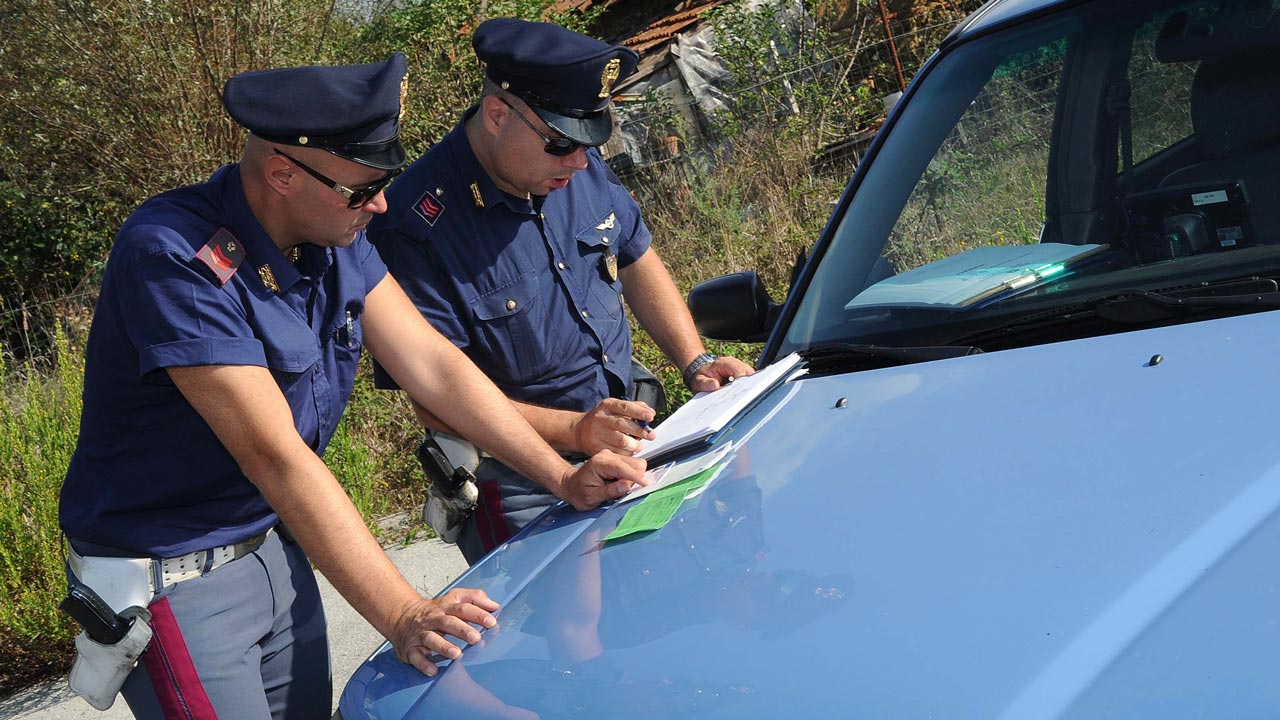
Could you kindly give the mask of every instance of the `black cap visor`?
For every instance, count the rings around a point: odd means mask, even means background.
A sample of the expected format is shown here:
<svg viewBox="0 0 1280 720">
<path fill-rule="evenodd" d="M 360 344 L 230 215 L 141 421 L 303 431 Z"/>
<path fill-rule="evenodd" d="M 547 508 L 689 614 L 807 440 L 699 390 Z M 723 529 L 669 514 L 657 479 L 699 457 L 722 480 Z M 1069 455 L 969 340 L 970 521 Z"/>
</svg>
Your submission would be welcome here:
<svg viewBox="0 0 1280 720">
<path fill-rule="evenodd" d="M 342 143 L 323 138 L 306 138 L 307 142 L 300 142 L 301 138 L 296 136 L 284 137 L 258 136 L 273 143 L 298 147 L 309 147 L 324 150 L 341 158 L 376 169 L 389 170 L 398 170 L 406 164 L 407 156 L 397 134 L 395 138 L 380 142 L 354 142 Z"/>
<path fill-rule="evenodd" d="M 338 145 L 332 145 L 325 143 L 313 145 L 338 156 L 369 167 L 386 170 L 397 170 L 403 167 L 407 160 L 407 155 L 397 136 L 391 140 L 378 143 L 350 143 Z"/>
<path fill-rule="evenodd" d="M 571 140 L 585 146 L 594 147 L 601 145 L 608 141 L 612 133 L 612 118 L 606 105 L 600 109 L 587 111 L 564 107 L 530 92 L 511 89 L 511 93 L 519 98 L 549 126 Z"/>
<path fill-rule="evenodd" d="M 594 114 L 594 116 L 581 118 L 563 116 L 536 106 L 531 106 L 535 113 L 549 126 L 566 137 L 582 145 L 593 147 L 599 146 L 608 141 L 611 136 L 613 127 L 611 115 L 606 111 Z"/>
</svg>

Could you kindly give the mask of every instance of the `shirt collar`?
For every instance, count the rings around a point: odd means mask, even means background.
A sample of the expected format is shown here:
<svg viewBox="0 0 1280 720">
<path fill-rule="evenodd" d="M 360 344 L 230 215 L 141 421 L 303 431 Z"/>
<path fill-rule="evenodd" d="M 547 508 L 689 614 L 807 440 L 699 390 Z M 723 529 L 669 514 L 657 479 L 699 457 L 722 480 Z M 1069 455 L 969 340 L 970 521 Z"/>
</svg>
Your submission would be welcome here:
<svg viewBox="0 0 1280 720">
<path fill-rule="evenodd" d="M 513 213 L 528 215 L 537 214 L 531 199 L 517 197 L 505 192 L 496 185 L 476 156 L 465 131 L 466 122 L 480 109 L 478 104 L 465 111 L 459 123 L 445 140 L 450 140 L 456 165 L 467 183 L 474 182 L 484 203 L 484 211 L 504 203 Z"/>
<path fill-rule="evenodd" d="M 262 226 L 249 205 L 243 190 L 240 164 L 231 164 L 220 169 L 213 177 L 221 182 L 222 200 L 224 211 L 224 225 L 245 247 L 247 260 L 253 271 L 267 284 L 265 276 L 269 274 L 274 280 L 279 289 L 267 287 L 274 292 L 284 292 L 304 278 L 299 270 L 278 248 Z M 260 268 L 269 268 L 269 273 Z"/>
</svg>

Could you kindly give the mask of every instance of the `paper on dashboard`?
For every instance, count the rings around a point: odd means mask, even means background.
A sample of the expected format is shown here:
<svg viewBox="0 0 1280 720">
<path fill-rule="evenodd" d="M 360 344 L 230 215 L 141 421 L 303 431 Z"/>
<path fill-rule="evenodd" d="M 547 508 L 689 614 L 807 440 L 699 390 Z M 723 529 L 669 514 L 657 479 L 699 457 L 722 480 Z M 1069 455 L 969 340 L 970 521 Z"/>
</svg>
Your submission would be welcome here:
<svg viewBox="0 0 1280 720">
<path fill-rule="evenodd" d="M 750 375 L 739 378 L 715 391 L 696 395 L 654 428 L 655 440 L 642 442 L 642 448 L 638 456 L 647 459 L 656 457 L 670 450 L 698 443 L 711 437 L 764 393 L 784 378 L 802 360 L 798 354 L 793 353 Z"/>
<path fill-rule="evenodd" d="M 1075 265 L 1108 249 L 1106 244 L 1077 245 L 1060 243 L 1031 243 L 1033 244 L 982 246 L 902 272 L 880 281 L 862 291 L 845 305 L 846 310 L 880 307 L 927 307 L 964 309 L 1005 293 L 1023 290 L 1043 281 L 1050 280 L 1071 269 Z"/>
</svg>

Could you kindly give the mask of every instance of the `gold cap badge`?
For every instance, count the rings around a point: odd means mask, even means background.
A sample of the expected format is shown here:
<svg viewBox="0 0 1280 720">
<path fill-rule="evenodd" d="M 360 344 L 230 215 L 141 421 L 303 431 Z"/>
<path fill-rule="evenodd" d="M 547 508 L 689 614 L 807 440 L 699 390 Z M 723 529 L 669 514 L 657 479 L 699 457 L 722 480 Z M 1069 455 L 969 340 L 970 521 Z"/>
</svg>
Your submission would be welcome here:
<svg viewBox="0 0 1280 720">
<path fill-rule="evenodd" d="M 610 98 L 612 84 L 618 79 L 620 73 L 621 61 L 619 58 L 613 58 L 607 63 L 601 76 L 601 88 L 598 97 L 602 99 Z"/>
<path fill-rule="evenodd" d="M 402 79 L 400 84 L 399 103 L 399 112 L 397 118 L 397 122 L 400 122 L 403 118 L 405 111 L 408 89 L 408 72 L 406 72 Z"/>
</svg>

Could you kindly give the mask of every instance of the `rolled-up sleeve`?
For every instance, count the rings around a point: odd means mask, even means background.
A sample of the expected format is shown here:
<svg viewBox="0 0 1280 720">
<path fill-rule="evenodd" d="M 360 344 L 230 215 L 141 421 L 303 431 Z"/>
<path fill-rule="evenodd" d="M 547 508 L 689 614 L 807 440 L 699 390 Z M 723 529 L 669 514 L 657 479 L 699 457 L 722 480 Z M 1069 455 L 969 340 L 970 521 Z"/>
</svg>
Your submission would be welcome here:
<svg viewBox="0 0 1280 720">
<path fill-rule="evenodd" d="M 247 320 L 243 306 L 233 294 L 214 282 L 196 266 L 199 261 L 170 252 L 158 252 L 135 265 L 121 299 L 127 336 L 138 352 L 140 377 L 162 368 L 188 366 L 221 365 L 267 365 L 264 350 Z"/>
</svg>

